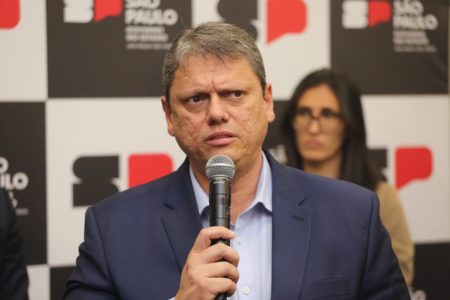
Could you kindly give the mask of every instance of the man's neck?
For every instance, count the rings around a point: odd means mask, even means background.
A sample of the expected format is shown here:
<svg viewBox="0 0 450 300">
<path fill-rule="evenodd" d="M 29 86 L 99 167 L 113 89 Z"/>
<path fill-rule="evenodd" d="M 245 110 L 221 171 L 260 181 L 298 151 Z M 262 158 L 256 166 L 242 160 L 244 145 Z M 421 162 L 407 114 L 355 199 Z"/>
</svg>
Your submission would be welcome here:
<svg viewBox="0 0 450 300">
<path fill-rule="evenodd" d="M 261 153 L 253 164 L 246 166 L 237 166 L 236 172 L 234 178 L 232 179 L 231 210 L 231 221 L 234 225 L 238 216 L 249 207 L 256 195 L 257 188 L 258 184 L 263 161 L 263 154 Z M 193 169 L 194 175 L 202 188 L 208 195 L 209 191 L 209 181 L 203 173 L 199 174 L 199 172 Z"/>
<path fill-rule="evenodd" d="M 235 224 L 238 216 L 249 207 L 256 195 L 257 188 L 261 171 L 262 165 L 262 152 L 257 162 L 245 170 L 241 170 L 240 172 L 236 172 L 236 176 L 233 180 L 232 185 L 232 194 L 231 217 L 231 222 Z"/>
</svg>

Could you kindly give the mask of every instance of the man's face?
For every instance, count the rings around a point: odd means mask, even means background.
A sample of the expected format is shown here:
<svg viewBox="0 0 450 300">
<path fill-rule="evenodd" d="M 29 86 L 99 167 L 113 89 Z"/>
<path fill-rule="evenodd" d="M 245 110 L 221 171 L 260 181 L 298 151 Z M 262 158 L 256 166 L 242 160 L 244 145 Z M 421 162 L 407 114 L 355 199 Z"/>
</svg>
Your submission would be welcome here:
<svg viewBox="0 0 450 300">
<path fill-rule="evenodd" d="M 214 56 L 193 55 L 187 58 L 185 64 L 176 71 L 170 91 L 170 106 L 166 101 L 165 97 L 162 98 L 169 134 L 175 137 L 182 150 L 187 154 L 194 169 L 202 174 L 206 163 L 209 158 L 218 154 L 228 155 L 235 163 L 237 172 L 249 168 L 260 160 L 262 144 L 267 132 L 268 123 L 274 121 L 273 103 L 271 86 L 267 84 L 264 95 L 258 78 L 246 60 L 242 58 L 237 60 L 225 59 L 221 60 Z"/>
</svg>

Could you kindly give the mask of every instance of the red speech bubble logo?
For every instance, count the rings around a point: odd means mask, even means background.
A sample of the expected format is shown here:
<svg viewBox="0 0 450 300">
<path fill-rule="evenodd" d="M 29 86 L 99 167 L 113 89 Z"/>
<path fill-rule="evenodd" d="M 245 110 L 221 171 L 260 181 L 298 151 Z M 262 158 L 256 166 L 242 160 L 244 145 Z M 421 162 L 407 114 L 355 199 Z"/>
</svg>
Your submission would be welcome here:
<svg viewBox="0 0 450 300">
<path fill-rule="evenodd" d="M 303 0 L 269 0 L 267 6 L 267 44 L 287 33 L 299 33 L 305 30 L 307 23 L 307 8 Z"/>
<path fill-rule="evenodd" d="M 129 187 L 133 187 L 156 179 L 168 174 L 173 171 L 173 164 L 171 159 L 168 155 L 164 154 L 139 154 L 129 156 L 128 167 L 128 175 Z"/>
<path fill-rule="evenodd" d="M 20 17 L 20 9 L 19 0 L 0 0 L 0 28 L 10 29 L 15 27 L 19 23 Z"/>
<path fill-rule="evenodd" d="M 397 148 L 395 153 L 396 161 L 396 188 L 402 188 L 411 181 L 418 179 L 426 179 L 431 175 L 432 171 L 432 153 L 429 148 L 423 147 L 410 147 L 406 148 Z"/>
<path fill-rule="evenodd" d="M 122 0 L 95 0 L 95 4 L 94 21 L 98 22 L 102 20 L 107 17 L 113 16 L 117 16 L 121 14 L 123 9 L 123 5 Z"/>
<path fill-rule="evenodd" d="M 392 9 L 391 4 L 387 1 L 371 1 L 369 2 L 368 11 L 368 25 L 369 27 L 373 27 L 381 23 L 386 23 L 390 21 L 392 17 Z"/>
</svg>

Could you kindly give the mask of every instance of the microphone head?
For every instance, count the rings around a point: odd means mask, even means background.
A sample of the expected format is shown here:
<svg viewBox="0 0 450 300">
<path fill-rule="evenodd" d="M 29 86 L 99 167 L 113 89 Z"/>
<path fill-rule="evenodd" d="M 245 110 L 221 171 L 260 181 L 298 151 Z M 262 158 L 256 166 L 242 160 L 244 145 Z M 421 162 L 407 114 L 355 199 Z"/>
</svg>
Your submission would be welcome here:
<svg viewBox="0 0 450 300">
<path fill-rule="evenodd" d="M 231 180 L 235 173 L 235 166 L 231 158 L 225 155 L 215 155 L 209 159 L 205 168 L 207 178 L 210 180 L 217 177 L 225 177 Z"/>
</svg>

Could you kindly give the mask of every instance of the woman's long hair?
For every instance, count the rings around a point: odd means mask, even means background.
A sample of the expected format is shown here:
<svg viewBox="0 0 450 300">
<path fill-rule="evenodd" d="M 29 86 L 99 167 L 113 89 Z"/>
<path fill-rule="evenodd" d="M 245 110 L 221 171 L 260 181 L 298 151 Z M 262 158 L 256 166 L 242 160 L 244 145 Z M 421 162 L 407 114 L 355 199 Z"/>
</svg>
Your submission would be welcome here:
<svg viewBox="0 0 450 300">
<path fill-rule="evenodd" d="M 328 69 L 321 69 L 310 74 L 301 81 L 296 88 L 291 98 L 287 104 L 281 122 L 282 133 L 284 138 L 289 165 L 298 168 L 303 168 L 303 159 L 297 148 L 297 140 L 296 133 L 292 125 L 297 105 L 300 98 L 308 89 L 325 84 L 332 90 L 338 100 L 343 118 L 345 132 L 342 147 L 342 161 L 340 165 L 339 179 L 350 181 L 368 188 L 372 190 L 376 189 L 378 183 L 385 180 L 385 178 L 370 156 L 366 141 L 366 134 L 360 94 L 358 87 L 344 75 L 336 70 Z"/>
</svg>

